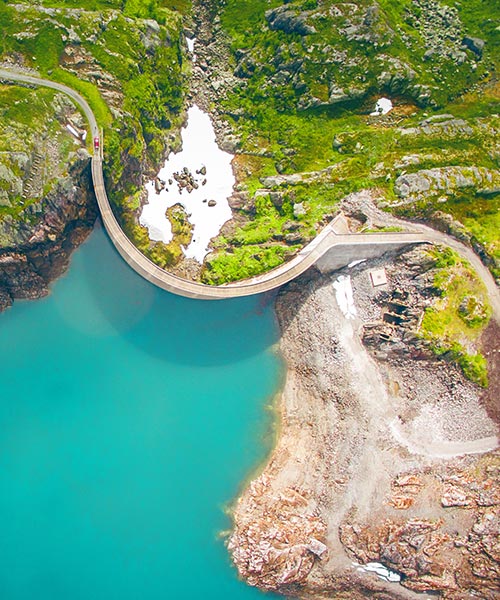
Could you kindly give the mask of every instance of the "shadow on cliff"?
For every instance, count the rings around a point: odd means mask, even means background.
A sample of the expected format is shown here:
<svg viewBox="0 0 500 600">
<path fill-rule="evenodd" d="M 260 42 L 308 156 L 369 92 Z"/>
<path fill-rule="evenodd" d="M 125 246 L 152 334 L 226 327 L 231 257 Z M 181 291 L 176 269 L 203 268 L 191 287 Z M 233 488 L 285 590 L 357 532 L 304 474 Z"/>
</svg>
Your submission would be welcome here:
<svg viewBox="0 0 500 600">
<path fill-rule="evenodd" d="M 274 295 L 262 295 L 232 300 L 216 301 L 191 300 L 164 291 L 149 283 L 133 271 L 118 254 L 98 222 L 95 231 L 78 257 L 89 293 L 112 330 L 146 353 L 172 363 L 206 366 L 234 363 L 264 351 L 278 341 L 279 335 L 273 309 Z"/>
</svg>

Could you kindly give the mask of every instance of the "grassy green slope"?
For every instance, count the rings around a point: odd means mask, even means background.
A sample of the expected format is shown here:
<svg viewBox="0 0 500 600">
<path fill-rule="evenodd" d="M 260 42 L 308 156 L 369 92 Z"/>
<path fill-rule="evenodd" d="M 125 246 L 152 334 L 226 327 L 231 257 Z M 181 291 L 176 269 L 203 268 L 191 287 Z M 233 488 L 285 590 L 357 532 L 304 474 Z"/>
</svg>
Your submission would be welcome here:
<svg viewBox="0 0 500 600">
<path fill-rule="evenodd" d="M 285 195 L 284 209 L 262 211 L 257 207 L 248 224 L 217 242 L 218 254 L 212 258 L 204 274 L 206 282 L 218 283 L 238 277 L 238 261 L 245 265 L 250 255 L 256 272 L 267 269 L 268 261 L 259 259 L 273 250 L 285 257 L 276 238 L 290 219 L 297 221 L 306 242 L 346 193 L 368 187 L 377 188 L 395 205 L 393 183 L 400 173 L 451 165 L 474 165 L 496 170 L 499 164 L 494 146 L 498 128 L 492 115 L 499 111 L 499 91 L 495 77 L 499 56 L 498 10 L 485 0 L 437 3 L 426 0 L 396 2 L 363 0 L 349 4 L 310 0 L 288 3 L 285 8 L 304 19 L 316 31 L 307 35 L 273 28 L 265 12 L 283 5 L 279 0 L 228 0 L 220 4 L 222 27 L 231 40 L 232 62 L 240 82 L 221 100 L 228 120 L 242 137 L 241 175 L 250 194 L 263 187 L 261 181 L 264 176 L 319 170 L 334 166 L 331 174 L 313 185 L 283 185 L 274 189 Z M 450 214 L 494 261 L 500 259 L 497 230 L 498 196 L 480 197 L 473 188 L 461 193 L 450 192 L 444 205 L 442 194 L 430 194 L 426 202 L 398 208 L 399 213 L 411 218 L 428 218 L 437 210 Z M 473 132 L 466 136 L 448 131 L 401 136 L 399 129 L 414 127 L 426 117 L 446 112 L 465 119 Z M 391 96 L 397 107 L 389 117 L 376 119 L 368 117 L 380 95 Z M 464 35 L 478 35 L 486 42 L 481 57 L 461 46 Z M 306 214 L 294 219 L 289 207 L 296 203 L 304 203 Z M 415 155 L 414 163 L 406 167 L 397 167 L 406 155 Z M 341 101 L 331 101 L 332 91 L 346 96 Z M 443 20 L 436 14 L 445 7 L 447 11 Z M 229 261 L 234 268 L 222 269 Z"/>
<path fill-rule="evenodd" d="M 136 211 L 142 186 L 141 173 L 155 171 L 165 153 L 167 145 L 167 133 L 180 122 L 184 101 L 184 64 L 181 43 L 182 15 L 178 10 L 189 11 L 189 1 L 173 2 L 166 0 L 89 0 L 43 1 L 36 5 L 31 2 L 16 3 L 0 0 L 0 24 L 3 34 L 0 40 L 0 58 L 18 62 L 35 69 L 43 76 L 69 85 L 87 98 L 104 130 L 105 146 L 105 174 L 115 210 L 129 236 L 140 246 L 144 240 L 143 232 L 136 222 Z M 149 253 L 149 244 L 143 244 L 142 249 Z"/>
</svg>

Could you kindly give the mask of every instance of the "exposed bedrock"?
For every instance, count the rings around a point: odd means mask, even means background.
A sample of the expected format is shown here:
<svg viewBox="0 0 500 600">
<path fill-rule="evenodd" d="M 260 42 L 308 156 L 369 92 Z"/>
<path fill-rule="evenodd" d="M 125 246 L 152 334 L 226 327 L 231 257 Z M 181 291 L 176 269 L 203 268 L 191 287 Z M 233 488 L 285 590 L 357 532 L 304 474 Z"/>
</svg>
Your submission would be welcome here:
<svg viewBox="0 0 500 600">
<path fill-rule="evenodd" d="M 11 305 L 14 299 L 35 299 L 48 295 L 48 285 L 67 269 L 72 251 L 82 243 L 92 229 L 97 213 L 97 208 L 90 176 L 90 157 L 85 153 L 80 153 L 69 170 L 68 176 L 60 180 L 54 188 L 38 203 L 31 206 L 26 212 L 31 211 L 31 218 L 16 221 L 8 217 L 4 217 L 0 225 L 0 311 Z"/>
<path fill-rule="evenodd" d="M 280 348 L 287 365 L 286 381 L 278 406 L 280 437 L 267 465 L 234 506 L 234 529 L 228 545 L 240 575 L 253 586 L 304 599 L 421 598 L 430 593 L 452 600 L 497 597 L 500 591 L 498 546 L 500 495 L 500 457 L 496 450 L 498 429 L 482 404 L 483 390 L 465 379 L 457 368 L 425 353 L 415 362 L 413 345 L 378 359 L 361 341 L 363 326 L 373 320 L 375 308 L 370 299 L 370 265 L 358 265 L 350 271 L 357 314 L 347 318 L 339 307 L 332 277 L 322 276 L 313 270 L 288 285 L 277 297 L 277 312 L 282 332 Z M 382 563 L 399 582 L 391 582 L 361 568 L 365 563 Z M 394 257 L 385 257 L 375 262 L 378 267 L 394 263 Z"/>
</svg>

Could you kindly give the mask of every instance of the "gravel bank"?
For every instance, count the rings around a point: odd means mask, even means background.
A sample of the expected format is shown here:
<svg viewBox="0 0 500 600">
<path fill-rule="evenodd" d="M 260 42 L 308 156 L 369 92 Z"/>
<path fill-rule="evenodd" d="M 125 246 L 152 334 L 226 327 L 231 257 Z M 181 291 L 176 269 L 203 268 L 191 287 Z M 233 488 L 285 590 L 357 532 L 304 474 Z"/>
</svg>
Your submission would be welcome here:
<svg viewBox="0 0 500 600">
<path fill-rule="evenodd" d="M 322 276 L 313 271 L 287 286 L 277 299 L 277 312 L 282 331 L 281 350 L 289 368 L 280 404 L 281 434 L 268 466 L 239 499 L 234 512 L 235 528 L 228 545 L 241 575 L 252 585 L 301 598 L 360 598 L 413 598 L 417 592 L 438 592 L 445 598 L 493 597 L 498 591 L 498 562 L 492 561 L 483 543 L 492 533 L 472 542 L 474 526 L 478 532 L 484 520 L 498 528 L 499 484 L 498 455 L 491 451 L 497 444 L 497 428 L 481 404 L 481 390 L 464 380 L 459 370 L 437 360 L 415 360 L 409 354 L 375 357 L 361 342 L 363 326 L 374 321 L 378 316 L 372 302 L 369 270 L 383 263 L 358 265 L 351 272 L 357 316 L 347 319 L 338 306 L 332 277 Z M 359 563 L 378 561 L 403 575 L 402 584 L 388 582 L 359 568 Z M 483 570 L 470 568 L 476 557 L 489 563 Z M 452 478 L 459 482 L 459 492 L 446 488 Z M 394 259 L 385 259 L 388 274 L 393 272 Z M 488 502 L 481 503 L 479 496 L 489 493 Z"/>
</svg>

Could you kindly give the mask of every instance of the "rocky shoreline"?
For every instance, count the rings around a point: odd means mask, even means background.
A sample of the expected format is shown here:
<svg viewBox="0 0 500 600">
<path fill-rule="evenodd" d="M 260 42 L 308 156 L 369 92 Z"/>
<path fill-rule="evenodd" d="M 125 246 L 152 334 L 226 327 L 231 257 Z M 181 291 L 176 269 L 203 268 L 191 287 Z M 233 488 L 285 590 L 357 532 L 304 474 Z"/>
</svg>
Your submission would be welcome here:
<svg viewBox="0 0 500 600">
<path fill-rule="evenodd" d="M 227 544 L 239 573 L 249 584 L 287 596 L 309 599 L 377 597 L 386 599 L 425 597 L 429 594 L 455 600 L 497 597 L 500 589 L 500 557 L 496 543 L 500 529 L 500 455 L 497 450 L 498 424 L 488 416 L 487 393 L 465 379 L 458 369 L 404 339 L 373 352 L 365 337 L 374 321 L 380 318 L 380 308 L 373 300 L 370 270 L 384 267 L 389 277 L 386 293 L 402 285 L 411 288 L 411 276 L 403 282 L 398 275 L 409 271 L 403 261 L 414 263 L 413 278 L 422 267 L 422 257 L 416 249 L 400 258 L 387 256 L 343 273 L 351 277 L 357 316 L 348 319 L 340 309 L 332 283 L 340 274 L 321 274 L 313 270 L 288 285 L 278 296 L 276 307 L 282 334 L 280 348 L 289 369 L 279 405 L 281 435 L 263 473 L 251 482 L 234 507 L 234 530 Z M 394 583 L 362 568 L 366 563 L 382 563 L 401 580 Z"/>
<path fill-rule="evenodd" d="M 1 232 L 3 237 L 7 236 L 15 238 L 15 244 L 5 244 L 0 250 L 0 311 L 10 307 L 15 299 L 36 299 L 46 296 L 49 292 L 49 284 L 68 269 L 71 254 L 86 238 L 92 230 L 97 214 L 97 206 L 91 180 L 90 157 L 83 149 L 76 157 L 69 169 L 67 177 L 60 179 L 52 191 L 41 200 L 40 209 L 33 216 L 34 225 L 28 220 L 23 223 L 15 223 L 8 219 L 4 219 L 1 224 Z"/>
</svg>

